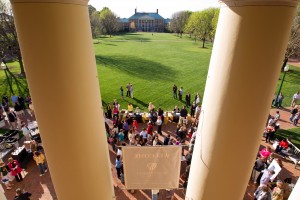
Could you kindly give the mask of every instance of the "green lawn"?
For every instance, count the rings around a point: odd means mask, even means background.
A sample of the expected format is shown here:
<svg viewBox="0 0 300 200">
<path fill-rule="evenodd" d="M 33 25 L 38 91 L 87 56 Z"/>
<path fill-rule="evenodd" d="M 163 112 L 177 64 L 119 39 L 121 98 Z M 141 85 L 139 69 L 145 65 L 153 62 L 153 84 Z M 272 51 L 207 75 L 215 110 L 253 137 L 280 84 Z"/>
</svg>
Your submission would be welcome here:
<svg viewBox="0 0 300 200">
<path fill-rule="evenodd" d="M 127 108 L 127 103 L 130 102 L 135 106 L 139 106 L 142 110 L 146 110 L 148 103 L 153 102 L 156 107 L 161 107 L 165 110 L 170 110 L 176 105 L 180 106 L 184 103 L 172 98 L 172 87 L 174 83 L 179 87 L 182 86 L 185 94 L 188 90 L 192 95 L 192 99 L 198 91 L 202 97 L 205 85 L 211 51 L 211 46 L 209 43 L 207 49 L 199 48 L 200 44 L 194 44 L 192 40 L 179 38 L 171 34 L 159 33 L 154 33 L 154 36 L 150 33 L 134 33 L 108 38 L 99 38 L 94 44 L 101 89 L 102 99 L 105 104 L 113 101 L 116 97 L 123 108 Z M 120 97 L 119 90 L 121 84 L 125 90 L 126 84 L 130 82 L 134 84 L 134 99 L 126 98 L 123 101 Z"/>
<path fill-rule="evenodd" d="M 180 38 L 173 34 L 163 33 L 130 33 L 111 37 L 101 37 L 94 40 L 94 46 L 103 103 L 112 102 L 116 97 L 121 105 L 121 108 L 127 108 L 128 101 L 132 103 L 134 107 L 138 106 L 145 111 L 150 100 L 157 107 L 161 107 L 165 110 L 170 110 L 176 105 L 180 106 L 185 103 L 172 98 L 172 87 L 174 83 L 179 87 L 183 85 L 184 91 L 184 95 L 188 90 L 192 95 L 192 100 L 197 92 L 199 92 L 202 100 L 206 79 L 212 48 L 212 44 L 206 44 L 207 48 L 201 49 L 201 42 L 195 44 L 193 40 L 186 35 Z M 299 90 L 300 80 L 300 69 L 292 66 L 287 74 L 282 90 L 285 97 L 282 105 L 289 106 L 293 94 Z M 134 84 L 134 99 L 126 98 L 123 101 L 120 97 L 119 89 L 122 84 L 126 95 L 125 85 L 129 82 Z M 0 70 L 0 95 L 5 94 L 11 97 L 11 93 L 3 70 Z M 17 62 L 7 63 L 13 73 L 19 73 L 19 66 Z M 25 93 L 22 88 L 18 88 L 13 79 L 13 89 L 16 94 Z M 27 81 L 22 78 L 18 78 L 25 86 Z M 280 84 L 281 80 L 279 80 L 278 85 Z"/>
<path fill-rule="evenodd" d="M 286 130 L 280 129 L 276 132 L 275 137 L 279 138 L 277 139 L 288 138 L 290 135 L 292 138 L 292 143 L 295 144 L 300 150 L 300 128 L 292 128 L 294 129 L 290 129 Z"/>
</svg>

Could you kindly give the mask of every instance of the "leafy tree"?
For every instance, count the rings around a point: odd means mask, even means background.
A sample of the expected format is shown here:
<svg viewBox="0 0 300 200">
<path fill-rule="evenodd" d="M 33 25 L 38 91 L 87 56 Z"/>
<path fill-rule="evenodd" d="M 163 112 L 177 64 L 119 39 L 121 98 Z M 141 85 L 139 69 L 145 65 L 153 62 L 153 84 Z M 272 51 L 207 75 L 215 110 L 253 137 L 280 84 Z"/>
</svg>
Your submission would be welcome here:
<svg viewBox="0 0 300 200">
<path fill-rule="evenodd" d="M 21 53 L 18 41 L 17 35 L 11 8 L 4 0 L 0 0 L 0 53 L 0 58 L 3 59 L 11 59 L 16 60 L 19 62 L 21 74 L 19 75 L 25 76 L 25 74 L 23 62 Z"/>
<path fill-rule="evenodd" d="M 191 12 L 189 11 L 180 11 L 175 13 L 172 16 L 171 22 L 170 23 L 170 27 L 172 31 L 177 33 L 178 36 L 179 34 L 181 38 L 183 33 L 186 25 L 191 14 Z"/>
<path fill-rule="evenodd" d="M 107 34 L 111 37 L 112 34 L 118 31 L 119 24 L 117 18 L 117 17 L 109 8 L 105 7 L 100 11 L 100 29 L 103 34 Z"/>
<path fill-rule="evenodd" d="M 212 23 L 212 29 L 209 34 L 209 38 L 211 42 L 213 42 L 215 37 L 216 30 L 218 22 L 219 14 L 220 10 L 221 9 L 217 8 L 211 12 L 214 12 L 214 16 L 211 23 Z"/>
<path fill-rule="evenodd" d="M 91 27 L 92 37 L 95 38 L 96 38 L 99 33 L 100 35 L 101 25 L 99 13 L 98 11 L 94 11 L 90 16 L 90 21 Z"/>
<path fill-rule="evenodd" d="M 97 11 L 96 8 L 91 5 L 88 5 L 89 16 L 90 16 L 95 12 Z"/>
<path fill-rule="evenodd" d="M 219 9 L 217 8 L 209 8 L 202 11 L 196 12 L 192 14 L 186 26 L 185 31 L 189 33 L 194 36 L 195 41 L 195 43 L 198 37 L 202 42 L 202 48 L 205 48 L 205 44 L 206 40 L 210 38 L 212 42 L 215 34 L 217 21 L 219 13 Z"/>
<path fill-rule="evenodd" d="M 285 54 L 284 61 L 281 69 L 283 70 L 288 61 L 289 58 L 293 56 L 298 56 L 296 55 L 300 53 L 300 5 L 298 5 L 295 18 L 293 22 L 291 31 L 290 36 Z"/>
</svg>

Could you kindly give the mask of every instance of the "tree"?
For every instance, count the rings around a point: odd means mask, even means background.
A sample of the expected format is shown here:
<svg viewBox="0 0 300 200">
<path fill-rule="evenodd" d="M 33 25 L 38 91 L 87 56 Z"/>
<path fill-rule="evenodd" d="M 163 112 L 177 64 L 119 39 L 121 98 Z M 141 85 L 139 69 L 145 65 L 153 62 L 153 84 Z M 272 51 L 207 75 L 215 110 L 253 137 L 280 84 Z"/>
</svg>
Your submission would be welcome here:
<svg viewBox="0 0 300 200">
<path fill-rule="evenodd" d="M 90 21 L 91 27 L 92 37 L 95 38 L 96 38 L 99 33 L 100 35 L 101 25 L 99 13 L 98 11 L 94 11 L 90 16 Z"/>
<path fill-rule="evenodd" d="M 89 16 L 90 16 L 95 12 L 97 11 L 96 8 L 91 5 L 88 5 Z"/>
<path fill-rule="evenodd" d="M 117 17 L 109 8 L 105 7 L 100 11 L 100 24 L 101 32 L 105 34 L 107 34 L 111 37 L 112 34 L 118 31 L 118 22 Z"/>
<path fill-rule="evenodd" d="M 19 62 L 20 68 L 20 75 L 25 76 L 25 72 L 21 53 L 18 40 L 13 16 L 12 11 L 10 7 L 4 0 L 0 0 L 0 51 L 0 55 L 1 59 L 11 59 L 16 60 Z"/>
<path fill-rule="evenodd" d="M 196 12 L 192 14 L 186 26 L 185 31 L 189 33 L 194 36 L 195 41 L 195 43 L 198 37 L 202 42 L 202 48 L 205 48 L 205 43 L 208 38 L 210 38 L 212 42 L 215 34 L 215 33 L 219 10 L 218 8 L 209 8 L 202 11 Z"/>
<path fill-rule="evenodd" d="M 290 57 L 295 56 L 300 53 L 300 5 L 298 5 L 295 18 L 293 22 L 291 31 L 290 36 L 285 54 L 284 61 L 281 70 L 283 71 Z"/>
<path fill-rule="evenodd" d="M 182 37 L 182 33 L 184 32 L 184 29 L 186 25 L 191 14 L 191 12 L 189 11 L 181 11 L 174 13 L 172 16 L 171 22 L 170 23 L 170 27 L 173 32 L 175 32 Z"/>
<path fill-rule="evenodd" d="M 214 42 L 215 35 L 218 22 L 219 14 L 220 10 L 221 9 L 217 8 L 211 12 L 214 12 L 214 16 L 211 23 L 212 23 L 212 29 L 209 34 L 209 38 L 211 42 Z"/>
</svg>

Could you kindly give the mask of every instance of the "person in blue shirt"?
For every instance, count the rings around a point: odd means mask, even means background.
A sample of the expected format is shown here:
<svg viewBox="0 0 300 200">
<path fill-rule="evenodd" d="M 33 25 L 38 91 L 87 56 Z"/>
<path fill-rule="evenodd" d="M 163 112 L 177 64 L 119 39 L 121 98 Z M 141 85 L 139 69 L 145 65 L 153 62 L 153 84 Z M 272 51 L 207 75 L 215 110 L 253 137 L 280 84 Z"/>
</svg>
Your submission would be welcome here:
<svg viewBox="0 0 300 200">
<path fill-rule="evenodd" d="M 116 162 L 115 166 L 117 171 L 117 175 L 119 179 L 121 178 L 121 174 L 123 174 L 123 166 L 122 162 L 120 158 L 120 155 L 117 155 Z"/>
<path fill-rule="evenodd" d="M 118 134 L 118 138 L 120 143 L 122 143 L 124 140 L 124 136 L 123 129 L 120 129 L 120 132 Z"/>
</svg>

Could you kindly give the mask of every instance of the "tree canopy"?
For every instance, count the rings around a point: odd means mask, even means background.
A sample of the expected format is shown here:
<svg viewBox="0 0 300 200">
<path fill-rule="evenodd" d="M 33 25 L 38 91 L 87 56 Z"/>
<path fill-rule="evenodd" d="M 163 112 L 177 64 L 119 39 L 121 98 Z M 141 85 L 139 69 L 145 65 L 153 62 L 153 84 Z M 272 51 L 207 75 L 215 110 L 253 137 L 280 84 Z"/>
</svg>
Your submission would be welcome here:
<svg viewBox="0 0 300 200">
<path fill-rule="evenodd" d="M 170 23 L 170 27 L 171 31 L 175 32 L 182 37 L 182 33 L 184 32 L 184 29 L 191 14 L 191 12 L 189 11 L 181 11 L 174 13 L 172 16 L 171 22 Z"/>
<path fill-rule="evenodd" d="M 103 34 L 108 34 L 111 38 L 111 35 L 117 31 L 118 31 L 118 21 L 117 17 L 109 8 L 105 7 L 100 11 L 99 16 L 100 14 L 100 29 Z"/>
<path fill-rule="evenodd" d="M 215 34 L 218 18 L 219 12 L 219 8 L 209 8 L 202 11 L 192 13 L 191 17 L 190 17 L 186 26 L 185 31 L 189 33 L 194 36 L 195 40 L 195 42 L 198 37 L 203 43 L 202 46 L 204 49 L 206 40 L 209 39 L 213 42 Z"/>
</svg>

